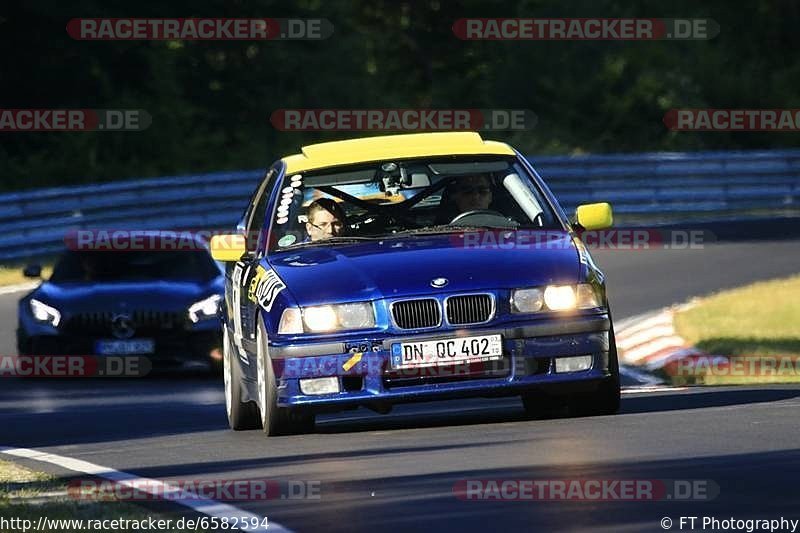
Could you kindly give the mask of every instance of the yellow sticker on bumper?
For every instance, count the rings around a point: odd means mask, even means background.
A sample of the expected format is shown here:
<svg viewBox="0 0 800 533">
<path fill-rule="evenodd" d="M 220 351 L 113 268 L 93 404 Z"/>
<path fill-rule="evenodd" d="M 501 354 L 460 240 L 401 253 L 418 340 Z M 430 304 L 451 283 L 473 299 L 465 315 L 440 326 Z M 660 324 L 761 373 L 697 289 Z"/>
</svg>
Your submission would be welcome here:
<svg viewBox="0 0 800 533">
<path fill-rule="evenodd" d="M 361 361 L 363 354 L 362 352 L 356 352 L 352 357 L 343 364 L 344 371 L 348 371 L 359 362 Z"/>
</svg>

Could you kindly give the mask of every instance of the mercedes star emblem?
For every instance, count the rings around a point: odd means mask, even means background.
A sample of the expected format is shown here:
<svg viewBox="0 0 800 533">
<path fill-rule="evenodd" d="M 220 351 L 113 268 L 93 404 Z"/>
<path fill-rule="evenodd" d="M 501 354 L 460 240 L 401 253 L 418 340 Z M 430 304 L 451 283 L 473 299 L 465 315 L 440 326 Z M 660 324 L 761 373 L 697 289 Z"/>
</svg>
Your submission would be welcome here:
<svg viewBox="0 0 800 533">
<path fill-rule="evenodd" d="M 119 339 L 126 339 L 131 338 L 135 332 L 132 317 L 126 314 L 118 314 L 113 317 L 111 322 L 112 332 L 115 337 Z"/>
</svg>

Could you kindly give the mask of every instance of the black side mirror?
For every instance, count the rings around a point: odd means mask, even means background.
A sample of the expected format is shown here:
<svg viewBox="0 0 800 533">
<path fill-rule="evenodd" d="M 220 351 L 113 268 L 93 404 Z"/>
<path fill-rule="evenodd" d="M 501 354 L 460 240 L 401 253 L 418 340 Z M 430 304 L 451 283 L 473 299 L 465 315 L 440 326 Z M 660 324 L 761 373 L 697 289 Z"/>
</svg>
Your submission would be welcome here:
<svg viewBox="0 0 800 533">
<path fill-rule="evenodd" d="M 40 278 L 42 269 L 40 264 L 31 264 L 26 266 L 23 270 L 23 276 L 30 278 Z"/>
</svg>

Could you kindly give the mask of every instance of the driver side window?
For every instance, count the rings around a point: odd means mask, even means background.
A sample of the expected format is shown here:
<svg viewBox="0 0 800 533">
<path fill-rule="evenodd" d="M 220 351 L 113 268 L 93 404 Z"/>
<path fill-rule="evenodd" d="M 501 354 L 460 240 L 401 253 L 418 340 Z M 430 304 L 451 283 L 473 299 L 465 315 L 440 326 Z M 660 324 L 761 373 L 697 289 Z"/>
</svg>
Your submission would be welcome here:
<svg viewBox="0 0 800 533">
<path fill-rule="evenodd" d="M 266 175 L 253 200 L 252 208 L 246 230 L 246 236 L 247 250 L 248 254 L 254 254 L 258 248 L 258 244 L 262 236 L 265 221 L 267 215 L 266 211 L 272 189 L 273 189 L 279 174 L 277 166 L 273 166 Z"/>
</svg>

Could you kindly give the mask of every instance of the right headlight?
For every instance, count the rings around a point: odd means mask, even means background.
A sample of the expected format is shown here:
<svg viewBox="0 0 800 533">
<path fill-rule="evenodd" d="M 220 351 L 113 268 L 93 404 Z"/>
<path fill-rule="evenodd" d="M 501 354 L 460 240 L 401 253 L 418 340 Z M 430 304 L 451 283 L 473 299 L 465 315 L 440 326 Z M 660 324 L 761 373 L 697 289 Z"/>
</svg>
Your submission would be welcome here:
<svg viewBox="0 0 800 533">
<path fill-rule="evenodd" d="M 221 302 L 223 298 L 217 293 L 195 303 L 188 308 L 188 315 L 192 323 L 196 323 L 202 320 L 216 317 L 220 309 Z"/>
<path fill-rule="evenodd" d="M 279 334 L 319 333 L 348 330 L 368 329 L 375 327 L 375 316 L 373 305 L 369 302 L 359 302 L 346 304 L 314 306 L 300 309 L 296 308 L 288 308 L 283 312 L 279 326 Z"/>
<path fill-rule="evenodd" d="M 511 304 L 512 311 L 516 313 L 534 313 L 547 310 L 556 311 L 565 311 L 579 309 L 591 309 L 601 307 L 600 297 L 594 287 L 589 283 L 574 285 L 551 285 L 541 288 L 533 288 L 519 289 L 512 291 Z"/>
</svg>

